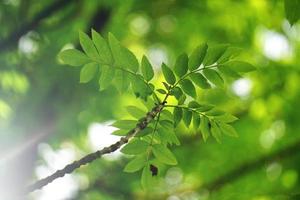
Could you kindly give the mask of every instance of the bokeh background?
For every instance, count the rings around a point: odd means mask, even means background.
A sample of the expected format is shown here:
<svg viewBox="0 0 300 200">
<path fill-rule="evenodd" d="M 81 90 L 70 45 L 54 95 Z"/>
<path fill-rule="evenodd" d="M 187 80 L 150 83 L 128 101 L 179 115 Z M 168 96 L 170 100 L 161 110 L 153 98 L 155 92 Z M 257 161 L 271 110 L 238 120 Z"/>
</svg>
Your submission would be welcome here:
<svg viewBox="0 0 300 200">
<path fill-rule="evenodd" d="M 79 30 L 90 33 L 91 27 L 105 36 L 111 32 L 140 59 L 143 54 L 147 55 L 156 70 L 155 84 L 159 85 L 161 76 L 159 66 L 163 61 L 172 66 L 175 56 L 185 51 L 189 52 L 200 43 L 206 41 L 210 44 L 228 43 L 244 50 L 240 57 L 254 64 L 259 70 L 229 84 L 224 90 L 216 89 L 205 91 L 199 89 L 199 99 L 211 102 L 240 118 L 234 125 L 239 134 L 238 138 L 223 137 L 221 145 L 211 138 L 205 143 L 201 138 L 200 134 L 180 126 L 176 131 L 181 141 L 181 146 L 172 148 L 178 159 L 178 166 L 164 169 L 158 185 L 154 187 L 152 193 L 145 193 L 140 186 L 140 173 L 128 174 L 122 171 L 129 158 L 117 152 L 80 169 L 21 199 L 51 200 L 80 199 L 86 200 L 101 199 L 209 200 L 230 199 L 268 200 L 275 199 L 300 199 L 300 120 L 300 23 L 291 27 L 285 16 L 283 0 L 154 0 L 150 1 L 132 0 L 57 0 L 53 1 L 25 0 L 1 0 L 0 7 L 0 199 L 9 200 L 30 183 L 48 175 L 72 161 L 88 153 L 110 144 L 119 138 L 110 134 L 115 129 L 109 125 L 112 121 L 126 116 L 125 106 L 139 103 L 131 92 L 122 96 L 112 87 L 102 92 L 98 91 L 98 83 L 96 79 L 87 84 L 79 84 L 79 68 L 62 65 L 56 55 L 63 49 L 72 47 L 79 48 L 78 35 Z"/>
</svg>

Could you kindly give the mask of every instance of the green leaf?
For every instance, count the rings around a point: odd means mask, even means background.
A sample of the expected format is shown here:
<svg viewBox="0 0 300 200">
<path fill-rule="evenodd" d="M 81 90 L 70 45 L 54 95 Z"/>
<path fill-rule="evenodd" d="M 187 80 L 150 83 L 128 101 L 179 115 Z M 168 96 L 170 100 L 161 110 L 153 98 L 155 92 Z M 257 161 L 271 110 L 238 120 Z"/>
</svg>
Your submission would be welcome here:
<svg viewBox="0 0 300 200">
<path fill-rule="evenodd" d="M 168 120 L 160 120 L 159 123 L 162 127 L 167 128 L 165 129 L 173 130 L 173 128 L 174 126 L 172 121 Z"/>
<path fill-rule="evenodd" d="M 157 89 L 157 91 L 161 94 L 167 94 L 167 92 L 165 90 L 161 89 Z"/>
<path fill-rule="evenodd" d="M 204 64 L 205 66 L 214 64 L 216 62 L 220 59 L 227 49 L 228 47 L 228 45 L 216 45 L 218 46 L 211 47 L 208 49 L 206 59 L 205 57 Z"/>
<path fill-rule="evenodd" d="M 85 54 L 78 50 L 74 49 L 68 49 L 59 53 L 59 58 L 64 62 L 62 63 L 67 64 L 73 66 L 81 66 L 87 63 L 91 62 L 91 61 Z"/>
<path fill-rule="evenodd" d="M 147 190 L 151 188 L 152 188 L 154 180 L 151 173 L 149 164 L 147 164 L 143 169 L 141 179 L 141 184 L 144 189 Z"/>
<path fill-rule="evenodd" d="M 134 117 L 138 119 L 144 116 L 146 112 L 139 108 L 135 106 L 127 106 L 127 108 L 126 108 L 129 114 Z"/>
<path fill-rule="evenodd" d="M 214 119 L 225 123 L 230 123 L 235 121 L 239 119 L 238 118 L 228 113 L 223 114 L 225 115 L 215 116 Z"/>
<path fill-rule="evenodd" d="M 131 82 L 132 88 L 137 98 L 138 97 L 139 97 L 145 100 L 147 99 L 147 96 L 151 95 L 153 91 L 154 90 L 149 88 L 147 83 L 145 83 L 143 77 L 139 74 L 136 75 L 130 75 L 134 78 L 131 78 Z"/>
<path fill-rule="evenodd" d="M 171 90 L 170 94 L 175 96 L 175 97 L 178 101 L 179 99 L 183 94 L 182 89 L 181 91 L 180 87 L 177 86 Z"/>
<path fill-rule="evenodd" d="M 114 77 L 115 73 L 115 69 L 107 65 L 103 65 L 101 72 L 100 78 L 99 80 L 100 90 L 103 90 L 107 88 L 111 83 Z"/>
<path fill-rule="evenodd" d="M 184 76 L 187 73 L 188 69 L 188 57 L 186 53 L 182 53 L 184 54 L 179 55 L 175 63 L 174 67 L 174 71 L 177 76 L 180 77 Z"/>
<path fill-rule="evenodd" d="M 224 80 L 222 78 L 218 73 L 218 72 L 212 69 L 205 69 L 204 68 L 203 73 L 208 80 L 218 87 L 221 87 L 222 88 L 224 84 Z"/>
<path fill-rule="evenodd" d="M 149 146 L 150 145 L 146 142 L 142 140 L 138 139 L 134 139 L 132 140 L 121 149 L 121 152 L 125 154 L 132 155 L 136 155 L 146 152 Z"/>
<path fill-rule="evenodd" d="M 98 52 L 99 58 L 100 61 L 105 64 L 112 64 L 113 60 L 112 55 L 110 48 L 108 44 L 102 36 L 94 30 L 92 28 L 92 40 L 94 44 L 95 45 Z"/>
<path fill-rule="evenodd" d="M 182 108 L 178 107 L 175 107 L 173 111 L 174 121 L 174 127 L 178 127 L 177 126 L 180 122 L 182 118 L 183 114 Z"/>
<path fill-rule="evenodd" d="M 141 70 L 143 75 L 145 79 L 145 80 L 149 81 L 154 77 L 154 73 L 153 68 L 146 56 L 143 56 L 141 64 Z"/>
<path fill-rule="evenodd" d="M 198 108 L 202 106 L 197 102 L 195 101 L 190 101 L 192 102 L 189 102 L 188 107 L 191 108 Z"/>
<path fill-rule="evenodd" d="M 300 17 L 300 0 L 284 0 L 285 13 L 286 17 L 291 25 L 295 24 L 299 19 Z"/>
<path fill-rule="evenodd" d="M 152 133 L 153 132 L 153 128 L 151 127 L 147 127 L 145 128 L 139 132 L 136 136 L 137 137 L 142 137 Z"/>
<path fill-rule="evenodd" d="M 212 109 L 206 112 L 206 115 L 211 116 L 218 116 L 223 115 L 226 113 L 223 111 L 215 108 L 213 109 Z"/>
<path fill-rule="evenodd" d="M 115 78 L 114 79 L 115 85 L 119 92 L 122 92 L 120 93 L 127 91 L 128 88 L 130 84 L 130 80 L 127 72 L 125 72 L 121 70 L 116 70 L 115 74 Z"/>
<path fill-rule="evenodd" d="M 180 145 L 180 142 L 177 137 L 174 131 L 169 129 L 159 128 L 157 131 L 161 139 L 162 143 L 162 144 L 166 145 L 167 144 L 171 144 Z"/>
<path fill-rule="evenodd" d="M 194 98 L 198 97 L 197 96 L 196 93 L 196 90 L 193 84 L 190 80 L 186 79 L 183 79 L 180 83 L 181 86 L 183 91 L 188 95 Z"/>
<path fill-rule="evenodd" d="M 147 159 L 147 158 L 146 154 L 142 154 L 144 155 L 139 155 L 135 157 L 125 166 L 124 171 L 125 172 L 132 173 L 138 171 L 144 167 L 146 163 Z"/>
<path fill-rule="evenodd" d="M 249 63 L 242 61 L 230 61 L 225 64 L 222 64 L 222 66 L 228 67 L 230 69 L 234 71 L 242 73 L 246 73 L 252 71 L 254 71 L 256 68 L 252 65 Z"/>
<path fill-rule="evenodd" d="M 191 122 L 192 118 L 192 111 L 188 110 L 189 109 L 184 109 L 183 112 L 183 121 L 187 128 L 188 128 Z"/>
<path fill-rule="evenodd" d="M 198 86 L 203 89 L 207 89 L 211 88 L 210 84 L 209 84 L 204 76 L 200 73 L 194 73 L 190 75 L 191 80 Z"/>
<path fill-rule="evenodd" d="M 161 118 L 159 119 L 164 119 L 172 122 L 173 120 L 173 114 L 168 110 L 165 109 L 161 111 L 161 116 L 160 114 Z"/>
<path fill-rule="evenodd" d="M 139 65 L 138 61 L 132 52 L 128 50 L 128 49 L 121 46 L 119 42 L 113 35 L 114 34 L 109 33 L 108 36 L 109 44 L 114 60 L 115 60 L 114 65 L 118 67 L 128 69 L 133 72 L 137 72 L 138 70 Z"/>
<path fill-rule="evenodd" d="M 219 64 L 226 62 L 229 60 L 238 56 L 242 50 L 241 48 L 233 47 L 228 47 L 224 54 L 221 57 L 218 61 Z"/>
<path fill-rule="evenodd" d="M 90 81 L 94 76 L 97 72 L 98 66 L 98 64 L 93 62 L 94 63 L 89 63 L 84 65 L 80 72 L 80 82 L 82 83 L 86 83 Z"/>
<path fill-rule="evenodd" d="M 200 66 L 203 61 L 205 57 L 207 52 L 208 46 L 206 43 L 202 43 L 204 44 L 199 45 L 192 53 L 189 58 L 189 60 L 188 67 L 190 71 L 192 71 L 196 69 Z"/>
<path fill-rule="evenodd" d="M 201 119 L 200 128 L 202 135 L 204 141 L 208 140 L 207 139 L 210 135 L 210 127 L 209 123 L 210 124 L 209 120 L 206 116 L 202 116 Z"/>
<path fill-rule="evenodd" d="M 177 161 L 175 157 L 171 151 L 166 147 L 160 144 L 157 144 L 153 145 L 153 153 L 156 158 L 161 162 L 165 164 L 172 165 L 176 165 L 177 163 Z"/>
<path fill-rule="evenodd" d="M 185 94 L 181 95 L 181 96 L 178 100 L 178 105 L 180 105 L 184 104 L 186 99 L 186 95 Z"/>
<path fill-rule="evenodd" d="M 198 105 L 201 105 L 195 109 L 200 112 L 206 112 L 212 109 L 213 107 L 214 109 L 214 106 L 210 104 L 205 104 L 203 103 Z"/>
<path fill-rule="evenodd" d="M 236 131 L 231 125 L 223 123 L 219 123 L 219 126 L 222 132 L 226 135 L 233 137 L 238 137 L 238 135 Z"/>
<path fill-rule="evenodd" d="M 224 65 L 219 65 L 218 68 L 221 73 L 225 76 L 230 77 L 237 79 L 237 78 L 241 78 L 241 76 L 236 72 L 228 67 Z"/>
<path fill-rule="evenodd" d="M 135 120 L 119 120 L 115 122 L 111 125 L 113 126 L 120 129 L 134 129 L 132 128 L 136 127 L 137 121 Z"/>
<path fill-rule="evenodd" d="M 217 124 L 214 122 L 212 122 L 211 125 L 211 130 L 210 128 L 212 136 L 215 138 L 218 143 L 221 143 L 221 135 L 222 137 L 221 131 Z"/>
<path fill-rule="evenodd" d="M 200 115 L 194 112 L 193 113 L 193 126 L 196 131 L 199 127 L 200 125 Z"/>
<path fill-rule="evenodd" d="M 175 84 L 176 80 L 174 73 L 172 71 L 166 64 L 162 63 L 162 71 L 166 81 L 170 84 L 172 85 Z"/>
<path fill-rule="evenodd" d="M 120 136 L 124 136 L 128 134 L 128 128 L 127 130 L 121 129 L 119 130 L 117 130 L 112 133 L 112 135 Z"/>
<path fill-rule="evenodd" d="M 83 32 L 79 32 L 79 40 L 82 47 L 84 51 L 87 55 L 88 56 L 92 59 L 96 61 L 100 59 L 99 55 L 95 46 L 94 45 L 93 41 L 90 39 L 88 35 Z"/>
</svg>

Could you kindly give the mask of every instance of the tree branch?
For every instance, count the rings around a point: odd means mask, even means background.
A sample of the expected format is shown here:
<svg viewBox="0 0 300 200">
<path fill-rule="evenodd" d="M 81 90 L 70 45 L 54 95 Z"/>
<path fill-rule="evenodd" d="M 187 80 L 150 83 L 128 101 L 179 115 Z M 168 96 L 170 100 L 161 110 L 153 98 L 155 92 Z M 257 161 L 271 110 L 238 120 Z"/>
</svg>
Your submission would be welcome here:
<svg viewBox="0 0 300 200">
<path fill-rule="evenodd" d="M 0 41 L 0 52 L 4 51 L 8 49 L 12 46 L 16 44 L 17 44 L 18 40 L 25 34 L 31 30 L 35 29 L 40 22 L 41 21 L 51 15 L 58 10 L 63 8 L 74 0 L 59 0 L 57 1 L 56 1 L 49 6 L 44 9 L 35 16 L 30 22 L 26 23 L 16 30 L 11 33 L 7 38 Z"/>
<path fill-rule="evenodd" d="M 262 157 L 255 160 L 250 161 L 246 162 L 235 168 L 211 182 L 205 185 L 201 186 L 201 188 L 206 188 L 210 190 L 218 190 L 222 188 L 225 185 L 236 180 L 249 173 L 259 168 L 260 168 L 267 163 L 274 161 L 278 159 L 289 158 L 287 157 L 295 156 L 298 152 L 299 154 L 300 146 L 300 140 L 296 142 L 292 144 L 291 144 L 284 148 L 273 152 L 268 155 L 262 156 Z"/>
<path fill-rule="evenodd" d="M 136 124 L 136 127 L 129 131 L 126 136 L 122 137 L 119 141 L 113 144 L 108 147 L 106 147 L 93 153 L 91 153 L 85 156 L 79 160 L 72 163 L 66 166 L 62 169 L 57 171 L 51 175 L 38 181 L 31 185 L 26 189 L 26 192 L 32 192 L 41 188 L 58 178 L 71 173 L 75 170 L 83 165 L 89 164 L 90 163 L 106 154 L 112 153 L 128 142 L 128 141 L 142 130 L 147 127 L 149 123 L 153 120 L 158 113 L 160 113 L 164 106 L 166 102 L 162 102 L 164 103 L 159 104 L 154 107 L 153 107 L 151 111 L 147 113 L 145 117 L 139 120 L 139 123 Z"/>
</svg>

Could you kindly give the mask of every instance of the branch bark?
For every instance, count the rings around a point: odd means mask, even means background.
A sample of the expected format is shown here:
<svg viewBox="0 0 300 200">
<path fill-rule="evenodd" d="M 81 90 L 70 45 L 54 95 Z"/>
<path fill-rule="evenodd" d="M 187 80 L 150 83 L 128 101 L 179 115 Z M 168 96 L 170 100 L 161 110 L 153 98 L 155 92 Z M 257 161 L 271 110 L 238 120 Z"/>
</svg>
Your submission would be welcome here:
<svg viewBox="0 0 300 200">
<path fill-rule="evenodd" d="M 132 138 L 141 131 L 148 126 L 148 125 L 155 117 L 159 112 L 161 112 L 165 104 L 165 102 L 163 102 L 153 107 L 151 111 L 147 113 L 145 117 L 140 119 L 138 124 L 137 122 L 136 127 L 129 131 L 126 136 L 122 137 L 119 141 L 113 144 L 108 147 L 106 147 L 93 153 L 91 153 L 85 156 L 79 160 L 72 163 L 66 166 L 62 169 L 57 171 L 51 175 L 36 182 L 29 186 L 26 190 L 26 192 L 32 192 L 41 188 L 50 183 L 56 179 L 64 176 L 64 175 L 72 173 L 75 170 L 83 165 L 84 165 L 88 164 L 101 157 L 105 154 L 107 154 L 111 153 L 115 151 L 125 144 Z"/>
<path fill-rule="evenodd" d="M 273 152 L 268 155 L 262 156 L 262 157 L 255 160 L 249 161 L 231 170 L 210 183 L 209 183 L 205 185 L 201 186 L 201 188 L 205 188 L 209 190 L 215 190 L 215 191 L 220 189 L 227 184 L 236 180 L 247 174 L 252 172 L 259 168 L 263 167 L 265 164 L 274 161 L 278 159 L 289 158 L 287 157 L 295 156 L 298 152 L 299 154 L 300 146 L 300 140 L 296 142 L 292 144 L 291 144 L 284 148 Z"/>
</svg>

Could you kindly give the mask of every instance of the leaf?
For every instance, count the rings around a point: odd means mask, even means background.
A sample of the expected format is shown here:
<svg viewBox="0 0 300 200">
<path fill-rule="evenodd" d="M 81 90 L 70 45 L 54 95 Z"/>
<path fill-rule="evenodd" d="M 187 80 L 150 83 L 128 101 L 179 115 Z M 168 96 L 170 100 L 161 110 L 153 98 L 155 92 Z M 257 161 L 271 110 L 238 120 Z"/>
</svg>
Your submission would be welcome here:
<svg viewBox="0 0 300 200">
<path fill-rule="evenodd" d="M 192 118 L 192 111 L 188 110 L 189 109 L 184 109 L 183 112 L 183 121 L 187 128 L 188 128 L 191 122 Z"/>
<path fill-rule="evenodd" d="M 183 91 L 188 95 L 194 98 L 198 97 L 197 96 L 196 93 L 196 90 L 193 84 L 190 80 L 186 79 L 183 79 L 180 83 L 181 86 Z"/>
<path fill-rule="evenodd" d="M 178 127 L 177 126 L 180 122 L 182 118 L 183 114 L 182 108 L 179 107 L 175 107 L 173 112 L 174 120 L 174 127 Z"/>
<path fill-rule="evenodd" d="M 161 116 L 160 114 L 162 120 L 163 119 L 170 121 L 173 121 L 173 114 L 168 110 L 165 109 L 161 111 Z"/>
<path fill-rule="evenodd" d="M 141 70 L 143 75 L 145 79 L 145 80 L 149 81 L 154 77 L 154 73 L 153 68 L 146 56 L 143 56 L 141 64 Z"/>
<path fill-rule="evenodd" d="M 197 102 L 195 101 L 190 101 L 192 102 L 189 102 L 188 107 L 191 108 L 198 108 L 202 106 Z"/>
<path fill-rule="evenodd" d="M 209 84 L 204 76 L 200 73 L 194 73 L 190 75 L 191 80 L 198 86 L 203 89 L 207 89 L 211 88 L 210 84 Z"/>
<path fill-rule="evenodd" d="M 211 116 L 218 116 L 223 115 L 226 113 L 223 111 L 215 108 L 213 109 L 212 109 L 206 112 L 206 115 Z"/>
<path fill-rule="evenodd" d="M 109 33 L 108 36 L 109 44 L 114 60 L 115 60 L 114 65 L 118 67 L 128 69 L 133 72 L 137 72 L 139 64 L 137 59 L 136 58 L 133 53 L 126 48 L 122 47 L 119 42 L 113 35 L 114 34 Z"/>
<path fill-rule="evenodd" d="M 144 116 L 146 112 L 139 108 L 135 106 L 127 106 L 127 108 L 126 108 L 129 114 L 134 117 L 138 119 Z"/>
<path fill-rule="evenodd" d="M 174 67 L 174 71 L 177 76 L 180 77 L 184 76 L 187 73 L 188 69 L 188 57 L 186 53 L 182 53 L 184 54 L 179 55 L 175 63 Z"/>
<path fill-rule="evenodd" d="M 291 25 L 295 24 L 299 19 L 300 17 L 300 12 L 299 14 L 300 6 L 300 0 L 284 0 L 285 13 L 286 17 Z"/>
<path fill-rule="evenodd" d="M 149 127 L 147 127 L 145 128 L 139 132 L 136 136 L 137 137 L 142 137 L 152 133 L 153 132 L 153 128 Z"/>
<path fill-rule="evenodd" d="M 138 139 L 134 139 L 132 140 L 121 149 L 121 152 L 125 154 L 132 155 L 136 155 L 146 152 L 149 146 L 150 145 L 146 142 L 142 140 Z"/>
<path fill-rule="evenodd" d="M 200 45 L 196 48 L 195 49 L 190 56 L 189 59 L 188 67 L 190 71 L 192 71 L 196 69 L 200 66 L 203 61 L 205 57 L 207 52 L 208 46 L 206 43 L 204 43 Z"/>
<path fill-rule="evenodd" d="M 175 97 L 178 101 L 179 99 L 183 94 L 182 89 L 181 91 L 180 87 L 177 86 L 171 90 L 170 94 L 175 96 Z"/>
<path fill-rule="evenodd" d="M 209 120 L 206 116 L 202 116 L 201 119 L 200 128 L 202 135 L 204 141 L 206 141 L 210 134 Z"/>
<path fill-rule="evenodd" d="M 86 83 L 90 81 L 94 76 L 97 72 L 98 66 L 98 64 L 93 62 L 94 63 L 89 63 L 84 65 L 80 72 L 80 82 L 82 83 Z"/>
<path fill-rule="evenodd" d="M 115 75 L 114 79 L 115 85 L 119 92 L 122 92 L 120 93 L 127 91 L 128 88 L 130 84 L 130 80 L 128 75 L 127 72 L 125 72 L 121 70 L 117 70 L 115 71 Z"/>
<path fill-rule="evenodd" d="M 216 123 L 213 121 L 211 124 L 211 130 L 210 128 L 212 136 L 215 138 L 218 143 L 221 143 L 221 135 L 222 137 L 221 131 Z"/>
<path fill-rule="evenodd" d="M 238 137 L 238 135 L 236 131 L 231 125 L 223 123 L 219 123 L 219 126 L 222 132 L 226 135 L 233 137 Z"/>
<path fill-rule="evenodd" d="M 161 89 L 157 89 L 157 91 L 161 94 L 167 94 L 167 92 L 165 90 Z"/>
<path fill-rule="evenodd" d="M 101 72 L 100 78 L 99 80 L 100 90 L 103 90 L 107 88 L 111 83 L 114 77 L 115 73 L 115 69 L 107 65 L 103 65 Z"/>
<path fill-rule="evenodd" d="M 241 76 L 236 72 L 228 67 L 224 65 L 219 65 L 218 68 L 221 73 L 225 76 L 234 78 L 238 79 L 236 78 L 241 78 Z"/>
<path fill-rule="evenodd" d="M 218 87 L 221 87 L 222 88 L 224 84 L 224 80 L 222 78 L 218 73 L 218 72 L 212 69 L 205 69 L 204 68 L 203 73 L 208 80 Z"/>
<path fill-rule="evenodd" d="M 160 120 L 159 123 L 162 127 L 167 128 L 165 129 L 173 130 L 173 126 L 174 128 L 173 123 L 173 122 L 169 120 Z"/>
<path fill-rule="evenodd" d="M 256 68 L 252 65 L 249 63 L 242 61 L 230 61 L 225 64 L 221 64 L 226 67 L 227 67 L 232 70 L 238 72 L 242 73 L 246 73 L 252 71 L 254 71 Z"/>
<path fill-rule="evenodd" d="M 171 151 L 166 147 L 160 144 L 157 144 L 153 145 L 153 153 L 157 159 L 161 162 L 165 164 L 172 165 L 176 165 L 177 163 L 177 161 L 175 157 Z"/>
<path fill-rule="evenodd" d="M 226 62 L 229 60 L 238 56 L 242 50 L 241 48 L 233 47 L 228 47 L 225 52 L 221 57 L 220 59 L 219 57 L 218 64 L 220 64 Z"/>
<path fill-rule="evenodd" d="M 202 104 L 204 103 L 198 105 L 201 105 L 195 109 L 200 112 L 206 112 L 212 109 L 213 107 L 214 109 L 214 106 L 210 104 Z"/>
<path fill-rule="evenodd" d="M 59 53 L 59 58 L 64 62 L 62 63 L 67 64 L 73 66 L 81 66 L 87 63 L 91 62 L 91 61 L 85 54 L 80 51 L 76 49 L 68 49 Z"/>
<path fill-rule="evenodd" d="M 235 121 L 239 119 L 238 118 L 228 113 L 223 114 L 225 115 L 215 116 L 214 119 L 225 123 L 230 123 Z"/>
<path fill-rule="evenodd" d="M 218 46 L 211 47 L 208 49 L 206 57 L 204 61 L 204 64 L 205 66 L 214 64 L 215 63 L 220 59 L 227 49 L 228 47 L 228 45 L 216 45 Z"/>
<path fill-rule="evenodd" d="M 120 136 L 124 136 L 128 134 L 128 128 L 127 130 L 121 129 L 119 130 L 117 130 L 112 133 L 112 135 Z"/>
<path fill-rule="evenodd" d="M 174 73 L 172 71 L 166 64 L 162 63 L 162 71 L 166 81 L 170 84 L 172 85 L 175 84 L 176 80 Z"/>
<path fill-rule="evenodd" d="M 184 93 L 178 100 L 178 105 L 180 105 L 184 104 L 184 103 L 186 99 L 186 95 Z"/>
<path fill-rule="evenodd" d="M 153 182 L 154 181 L 152 175 L 149 164 L 147 164 L 143 169 L 141 179 L 141 183 L 142 187 L 146 190 L 152 188 Z"/>
<path fill-rule="evenodd" d="M 146 154 L 142 154 L 144 155 L 139 155 L 135 157 L 128 163 L 127 164 L 124 169 L 124 172 L 132 173 L 138 171 L 144 167 L 146 163 L 147 159 Z"/>
<path fill-rule="evenodd" d="M 88 35 L 83 32 L 80 31 L 79 34 L 79 40 L 82 47 L 84 51 L 87 55 L 88 56 L 92 59 L 96 61 L 100 59 L 99 55 L 95 46 L 94 45 L 93 41 L 90 39 Z"/>
<path fill-rule="evenodd" d="M 113 126 L 120 129 L 134 129 L 132 128 L 136 127 L 137 121 L 135 120 L 119 120 L 115 122 L 111 125 Z"/>
<path fill-rule="evenodd" d="M 112 64 L 113 60 L 112 55 L 110 48 L 108 44 L 102 36 L 94 30 L 92 28 L 92 40 L 94 44 L 95 45 L 98 52 L 99 59 L 102 63 L 107 64 Z"/>
<path fill-rule="evenodd" d="M 193 113 L 193 126 L 196 131 L 199 127 L 200 125 L 200 115 L 194 112 Z"/>
<path fill-rule="evenodd" d="M 174 131 L 169 129 L 159 128 L 157 131 L 161 139 L 162 143 L 162 144 L 166 145 L 167 144 L 171 144 L 180 145 L 180 142 L 177 137 Z"/>
<path fill-rule="evenodd" d="M 149 88 L 147 83 L 145 83 L 143 77 L 139 74 L 136 75 L 130 75 L 134 77 L 132 79 L 131 77 L 131 82 L 132 88 L 137 98 L 138 97 L 139 97 L 145 100 L 147 99 L 147 96 L 151 95 L 153 91 L 154 90 Z"/>
</svg>

